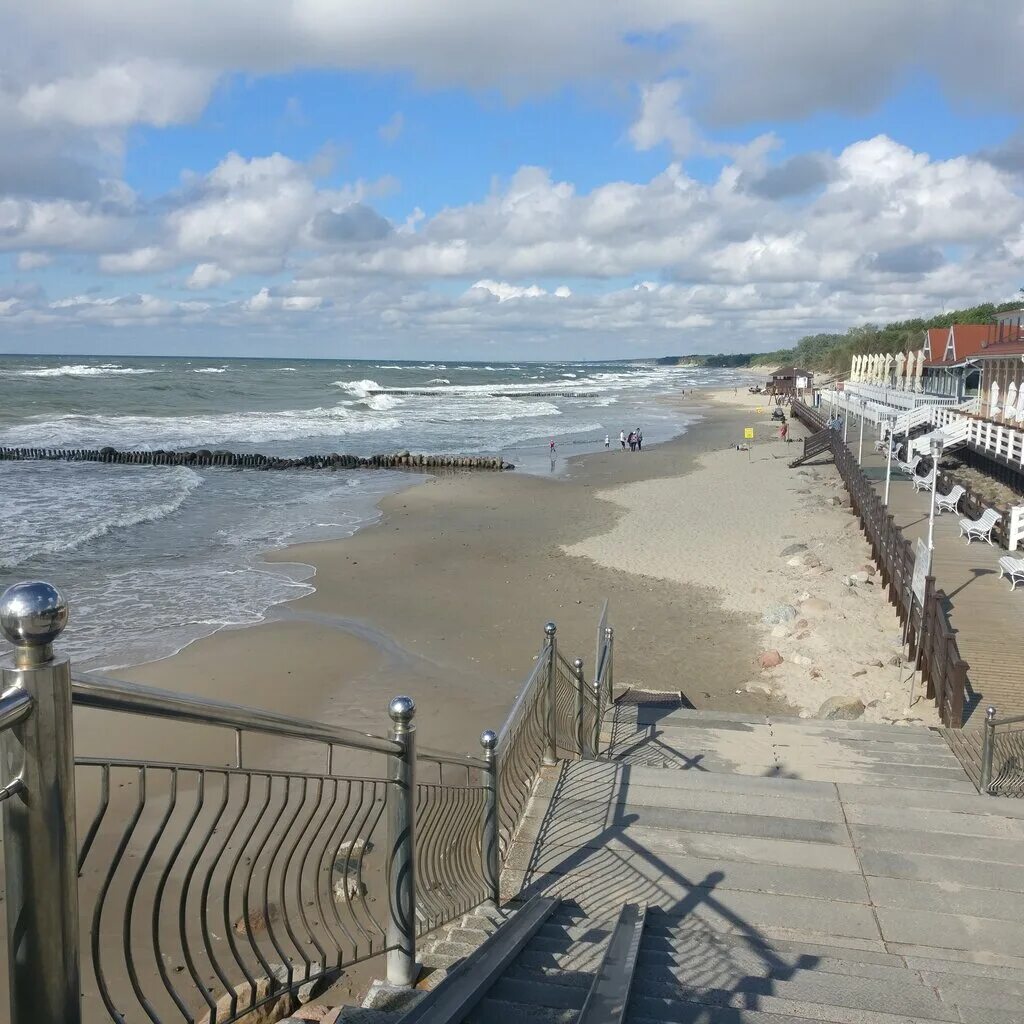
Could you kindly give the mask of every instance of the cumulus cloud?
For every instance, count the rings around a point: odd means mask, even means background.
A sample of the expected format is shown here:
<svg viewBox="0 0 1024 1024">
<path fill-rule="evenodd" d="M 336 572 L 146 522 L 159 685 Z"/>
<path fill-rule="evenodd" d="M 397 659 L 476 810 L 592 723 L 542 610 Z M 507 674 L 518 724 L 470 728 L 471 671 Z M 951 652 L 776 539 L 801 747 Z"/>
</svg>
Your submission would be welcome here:
<svg viewBox="0 0 1024 1024">
<path fill-rule="evenodd" d="M 467 294 L 472 298 L 485 296 L 496 299 L 500 303 L 515 299 L 533 299 L 549 296 L 549 292 L 535 284 L 524 286 L 512 284 L 507 282 L 482 279 L 473 284 Z M 553 293 L 556 298 L 569 298 L 572 291 L 565 285 L 557 287 Z"/>
<path fill-rule="evenodd" d="M 212 288 L 231 280 L 232 274 L 215 263 L 206 262 L 196 265 L 186 281 L 186 287 L 195 290 L 203 290 Z"/>
<path fill-rule="evenodd" d="M 24 271 L 29 271 L 37 269 L 45 268 L 53 263 L 53 257 L 50 253 L 26 251 L 18 254 L 16 264 L 18 269 Z"/>
<path fill-rule="evenodd" d="M 665 142 L 678 157 L 685 157 L 698 148 L 700 136 L 692 119 L 680 109 L 685 87 L 680 80 L 668 80 L 645 87 L 642 92 L 640 114 L 630 129 L 630 137 L 637 150 L 649 150 Z"/>
</svg>

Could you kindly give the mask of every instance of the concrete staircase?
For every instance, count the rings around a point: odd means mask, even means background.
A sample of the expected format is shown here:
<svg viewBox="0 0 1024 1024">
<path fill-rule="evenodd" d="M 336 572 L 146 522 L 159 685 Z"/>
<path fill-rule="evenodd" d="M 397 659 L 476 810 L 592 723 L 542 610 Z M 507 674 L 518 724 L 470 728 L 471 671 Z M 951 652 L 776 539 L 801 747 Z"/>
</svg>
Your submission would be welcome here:
<svg viewBox="0 0 1024 1024">
<path fill-rule="evenodd" d="M 604 724 L 605 757 L 552 767 L 540 780 L 503 872 L 503 892 L 512 907 L 539 893 L 563 900 L 465 1019 L 471 1024 L 576 1024 L 623 903 L 648 906 L 625 1020 L 635 1024 L 782 1024 L 789 1021 L 877 1024 L 947 1021 L 962 1024 L 1024 1024 L 1024 802 L 979 797 L 940 735 L 923 729 L 681 710 L 678 706 L 617 705 Z M 445 969 L 470 952 L 498 922 L 490 916 L 462 921 L 435 945 L 427 961 Z"/>
</svg>

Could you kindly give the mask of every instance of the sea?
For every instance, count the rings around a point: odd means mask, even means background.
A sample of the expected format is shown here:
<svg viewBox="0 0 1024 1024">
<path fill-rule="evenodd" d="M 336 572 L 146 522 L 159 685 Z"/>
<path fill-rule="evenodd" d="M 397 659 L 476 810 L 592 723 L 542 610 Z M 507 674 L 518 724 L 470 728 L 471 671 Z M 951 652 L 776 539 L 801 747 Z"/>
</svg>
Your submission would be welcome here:
<svg viewBox="0 0 1024 1024">
<path fill-rule="evenodd" d="M 0 445 L 137 449 L 214 448 L 290 456 L 334 452 L 364 455 L 408 450 L 432 454 L 501 454 L 521 472 L 558 474 L 569 456 L 603 448 L 605 435 L 617 446 L 619 431 L 641 427 L 647 446 L 683 433 L 695 416 L 658 396 L 738 383 L 734 371 L 625 362 L 469 363 L 443 362 L 0 356 Z M 40 462 L 0 462 L 0 588 L 23 579 L 46 579 L 61 588 L 72 606 L 63 645 L 80 668 L 105 669 L 162 658 L 219 629 L 261 621 L 275 605 L 313 592 L 315 569 L 305 564 L 264 562 L 265 553 L 301 541 L 343 538 L 378 519 L 380 498 L 422 480 L 420 474 L 373 470 L 272 472 Z"/>
</svg>

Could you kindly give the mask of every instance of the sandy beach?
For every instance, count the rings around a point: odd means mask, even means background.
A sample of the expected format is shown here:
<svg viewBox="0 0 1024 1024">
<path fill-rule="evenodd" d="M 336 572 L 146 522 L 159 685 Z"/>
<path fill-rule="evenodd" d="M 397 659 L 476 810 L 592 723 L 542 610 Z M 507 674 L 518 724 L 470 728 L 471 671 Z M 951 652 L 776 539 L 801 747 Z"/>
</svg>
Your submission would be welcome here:
<svg viewBox="0 0 1024 1024">
<path fill-rule="evenodd" d="M 833 468 L 788 469 L 799 447 L 782 443 L 755 395 L 722 392 L 678 399 L 702 417 L 683 437 L 636 455 L 616 449 L 572 459 L 563 476 L 456 474 L 432 477 L 382 501 L 380 522 L 344 540 L 295 546 L 268 558 L 316 566 L 315 594 L 272 610 L 267 621 L 251 628 L 225 630 L 191 645 L 176 656 L 118 672 L 136 681 L 284 710 L 380 734 L 386 727 L 386 701 L 400 691 L 416 698 L 421 742 L 471 752 L 481 729 L 499 726 L 540 645 L 544 621 L 557 621 L 562 651 L 590 662 L 600 604 L 607 597 L 616 631 L 616 684 L 682 693 L 696 707 L 815 714 L 830 696 L 853 696 L 865 704 L 864 719 L 933 721 L 925 700 L 909 709 L 907 673 L 891 662 L 899 655 L 899 624 L 869 569 L 869 555 Z M 746 425 L 756 429 L 750 452 L 736 451 Z M 779 652 L 780 665 L 762 669 L 757 660 L 767 652 Z M 157 729 L 146 744 L 173 743 Z"/>
</svg>

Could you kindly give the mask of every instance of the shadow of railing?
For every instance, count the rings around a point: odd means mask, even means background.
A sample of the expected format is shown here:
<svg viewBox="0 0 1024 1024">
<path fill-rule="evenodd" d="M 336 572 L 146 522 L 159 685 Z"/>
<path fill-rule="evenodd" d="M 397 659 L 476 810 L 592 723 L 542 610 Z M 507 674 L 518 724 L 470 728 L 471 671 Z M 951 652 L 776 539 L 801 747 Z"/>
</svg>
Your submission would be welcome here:
<svg viewBox="0 0 1024 1024">
<path fill-rule="evenodd" d="M 637 814 L 625 812 L 621 798 L 630 785 L 629 765 L 589 762 L 585 773 L 564 764 L 528 859 L 519 896 L 524 899 L 542 892 L 552 892 L 593 920 L 611 919 L 624 902 L 640 902 L 649 905 L 649 925 L 671 926 L 669 932 L 657 928 L 645 937 L 645 949 L 673 954 L 672 962 L 682 968 L 678 973 L 670 966 L 676 991 L 699 993 L 701 1002 L 757 1010 L 760 996 L 771 995 L 774 983 L 791 979 L 796 972 L 818 966 L 821 958 L 806 953 L 787 956 L 774 947 L 767 937 L 715 895 L 727 876 L 722 870 L 712 870 L 701 878 L 692 878 L 643 842 L 644 828 Z M 575 961 L 567 955 L 573 940 L 566 939 L 565 948 L 548 952 L 549 966 L 569 971 L 595 968 L 581 949 Z"/>
</svg>

